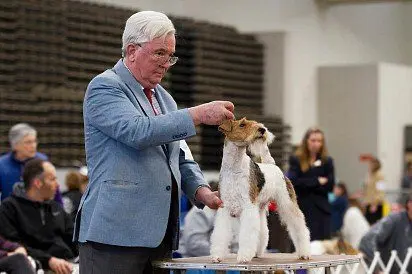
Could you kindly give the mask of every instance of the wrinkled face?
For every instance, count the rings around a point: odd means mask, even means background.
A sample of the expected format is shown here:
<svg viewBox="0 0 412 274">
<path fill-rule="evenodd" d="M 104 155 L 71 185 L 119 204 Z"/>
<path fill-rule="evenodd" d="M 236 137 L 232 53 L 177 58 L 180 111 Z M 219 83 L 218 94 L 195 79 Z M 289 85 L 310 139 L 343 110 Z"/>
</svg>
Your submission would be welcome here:
<svg viewBox="0 0 412 274">
<path fill-rule="evenodd" d="M 18 154 L 24 159 L 33 158 L 35 155 L 37 151 L 37 140 L 36 136 L 32 134 L 29 134 L 25 136 L 13 147 L 14 151 Z"/>
<path fill-rule="evenodd" d="M 314 153 L 315 154 L 320 152 L 323 145 L 323 134 L 318 132 L 313 132 L 315 133 L 311 133 L 307 141 L 307 146 L 310 153 Z"/>
<path fill-rule="evenodd" d="M 219 130 L 224 134 L 227 139 L 235 143 L 240 146 L 244 146 L 248 145 L 254 141 L 260 139 L 265 141 L 268 137 L 268 132 L 266 128 L 262 124 L 255 121 L 249 120 L 243 118 L 240 120 L 226 120 L 223 124 L 219 126 Z"/>
<path fill-rule="evenodd" d="M 41 180 L 41 184 L 39 184 L 38 189 L 41 195 L 44 199 L 45 200 L 51 200 L 54 198 L 58 185 L 55 167 L 50 163 L 46 162 L 42 165 L 44 170 Z"/>
<path fill-rule="evenodd" d="M 142 80 L 152 88 L 159 84 L 167 71 L 171 65 L 169 61 L 175 52 L 175 45 L 176 43 L 174 35 L 171 34 L 164 37 L 156 38 L 149 42 L 143 43 L 139 45 L 128 45 L 128 58 L 133 62 L 130 68 L 133 72 L 138 74 L 138 78 Z"/>
</svg>

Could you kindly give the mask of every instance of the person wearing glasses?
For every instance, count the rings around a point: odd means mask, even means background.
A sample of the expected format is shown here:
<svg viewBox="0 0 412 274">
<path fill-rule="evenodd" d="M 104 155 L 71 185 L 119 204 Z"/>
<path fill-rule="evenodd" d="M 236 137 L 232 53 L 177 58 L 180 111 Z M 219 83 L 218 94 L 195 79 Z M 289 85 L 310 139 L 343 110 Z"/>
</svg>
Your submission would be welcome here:
<svg viewBox="0 0 412 274">
<path fill-rule="evenodd" d="M 11 151 L 5 154 L 0 157 L 0 183 L 1 201 L 8 197 L 17 189 L 23 188 L 22 173 L 25 164 L 29 159 L 38 158 L 46 161 L 48 157 L 44 154 L 37 151 L 37 132 L 35 128 L 26 123 L 18 123 L 11 127 L 9 131 L 9 142 L 11 147 Z M 62 204 L 62 196 L 58 188 L 54 197 L 54 198 L 58 203 Z"/>
<path fill-rule="evenodd" d="M 172 250 L 178 249 L 179 221 L 179 200 L 182 190 L 199 208 L 203 204 L 215 209 L 222 205 L 217 192 L 211 191 L 198 165 L 193 159 L 185 140 L 196 134 L 195 126 L 200 124 L 217 125 L 228 119 L 233 119 L 233 103 L 226 101 L 215 101 L 185 109 L 177 109 L 176 103 L 170 94 L 159 84 L 166 73 L 179 59 L 174 55 L 176 42 L 174 25 L 168 17 L 162 13 L 151 11 L 144 11 L 133 14 L 126 22 L 122 39 L 122 58 L 110 69 L 97 76 L 89 83 L 85 96 L 83 108 L 85 135 L 85 143 L 89 182 L 88 186 L 82 197 L 76 219 L 74 239 L 80 243 L 80 273 L 152 273 L 152 262 L 158 259 L 171 258 Z M 159 269 L 155 273 L 162 273 Z"/>
</svg>

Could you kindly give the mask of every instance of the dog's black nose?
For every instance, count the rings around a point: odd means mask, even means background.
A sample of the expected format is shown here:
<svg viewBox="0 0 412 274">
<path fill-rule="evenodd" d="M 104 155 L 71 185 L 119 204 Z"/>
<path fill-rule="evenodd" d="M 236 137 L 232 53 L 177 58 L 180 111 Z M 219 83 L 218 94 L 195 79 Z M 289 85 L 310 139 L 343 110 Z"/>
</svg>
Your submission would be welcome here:
<svg viewBox="0 0 412 274">
<path fill-rule="evenodd" d="M 260 128 L 258 130 L 260 134 L 261 132 L 262 136 L 266 131 L 266 129 L 264 128 Z"/>
</svg>

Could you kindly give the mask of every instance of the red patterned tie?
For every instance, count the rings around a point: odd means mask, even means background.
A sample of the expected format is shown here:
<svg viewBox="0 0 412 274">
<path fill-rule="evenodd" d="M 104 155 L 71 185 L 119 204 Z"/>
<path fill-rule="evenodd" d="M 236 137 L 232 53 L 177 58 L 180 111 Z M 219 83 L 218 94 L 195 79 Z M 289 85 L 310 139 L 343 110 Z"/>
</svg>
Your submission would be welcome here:
<svg viewBox="0 0 412 274">
<path fill-rule="evenodd" d="M 154 112 L 156 116 L 157 114 L 157 113 L 153 105 L 152 99 L 153 93 L 151 89 L 144 88 L 143 90 L 149 102 L 152 107 L 152 108 Z"/>
</svg>

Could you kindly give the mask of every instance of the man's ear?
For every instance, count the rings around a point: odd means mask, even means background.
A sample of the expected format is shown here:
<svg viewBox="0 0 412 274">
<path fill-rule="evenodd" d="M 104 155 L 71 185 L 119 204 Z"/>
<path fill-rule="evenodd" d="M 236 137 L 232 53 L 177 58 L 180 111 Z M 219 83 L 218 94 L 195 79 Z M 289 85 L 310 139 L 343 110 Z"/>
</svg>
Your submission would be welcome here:
<svg viewBox="0 0 412 274">
<path fill-rule="evenodd" d="M 134 54 L 137 50 L 137 47 L 135 45 L 131 44 L 129 44 L 128 46 L 127 44 L 126 50 L 126 54 L 131 61 L 134 61 L 135 57 L 134 58 Z"/>
<path fill-rule="evenodd" d="M 36 188 L 39 189 L 42 185 L 42 181 L 38 178 L 36 178 L 32 180 L 31 185 L 31 186 Z"/>
<path fill-rule="evenodd" d="M 227 120 L 223 122 L 218 128 L 219 131 L 224 132 L 228 132 L 232 131 L 232 122 L 233 124 L 232 120 Z"/>
</svg>

